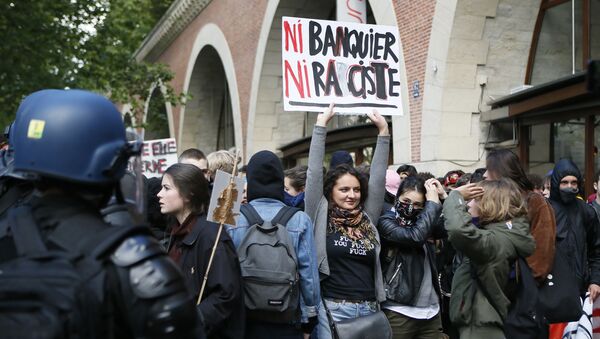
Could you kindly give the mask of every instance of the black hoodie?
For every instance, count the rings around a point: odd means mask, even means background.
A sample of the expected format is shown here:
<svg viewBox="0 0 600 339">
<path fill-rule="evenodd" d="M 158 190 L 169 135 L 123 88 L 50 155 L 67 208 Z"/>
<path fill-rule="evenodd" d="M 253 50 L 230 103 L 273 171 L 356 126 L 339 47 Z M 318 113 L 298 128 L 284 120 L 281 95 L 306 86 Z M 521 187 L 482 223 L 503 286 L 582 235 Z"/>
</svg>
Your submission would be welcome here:
<svg viewBox="0 0 600 339">
<path fill-rule="evenodd" d="M 247 198 L 248 202 L 260 198 L 271 198 L 284 202 L 284 174 L 282 165 L 279 159 L 274 153 L 265 150 L 259 152 L 252 156 L 247 166 Z"/>
<path fill-rule="evenodd" d="M 573 267 L 580 284 L 581 293 L 587 290 L 589 284 L 593 283 L 600 285 L 600 242 L 599 233 L 600 224 L 594 210 L 582 200 L 578 199 L 570 203 L 566 203 L 561 199 L 560 190 L 560 180 L 569 175 L 576 176 L 580 189 L 583 183 L 580 171 L 572 161 L 567 159 L 561 159 L 554 168 L 551 178 L 550 202 L 555 212 L 557 228 L 557 247 L 567 258 L 569 264 Z"/>
</svg>

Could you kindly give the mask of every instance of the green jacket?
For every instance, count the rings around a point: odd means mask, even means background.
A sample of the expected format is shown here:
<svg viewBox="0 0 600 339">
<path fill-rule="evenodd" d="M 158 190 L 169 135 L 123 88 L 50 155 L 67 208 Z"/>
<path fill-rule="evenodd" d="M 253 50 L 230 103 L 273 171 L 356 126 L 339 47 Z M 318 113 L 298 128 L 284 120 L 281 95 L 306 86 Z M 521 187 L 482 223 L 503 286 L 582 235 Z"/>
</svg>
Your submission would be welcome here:
<svg viewBox="0 0 600 339">
<path fill-rule="evenodd" d="M 506 317 L 509 301 L 505 294 L 511 263 L 519 256 L 526 257 L 532 254 L 535 248 L 535 243 L 529 231 L 529 225 L 526 218 L 517 218 L 504 222 L 497 222 L 486 225 L 482 228 L 477 228 L 472 222 L 472 217 L 467 211 L 466 203 L 459 192 L 452 191 L 444 203 L 443 212 L 450 242 L 456 249 L 464 254 L 464 259 L 455 273 L 452 284 L 452 293 L 450 303 L 450 318 L 454 325 L 458 327 L 472 326 L 479 327 L 503 327 L 502 319 Z M 475 266 L 480 282 L 484 285 L 502 314 L 501 318 L 479 288 L 471 273 L 471 265 Z"/>
</svg>

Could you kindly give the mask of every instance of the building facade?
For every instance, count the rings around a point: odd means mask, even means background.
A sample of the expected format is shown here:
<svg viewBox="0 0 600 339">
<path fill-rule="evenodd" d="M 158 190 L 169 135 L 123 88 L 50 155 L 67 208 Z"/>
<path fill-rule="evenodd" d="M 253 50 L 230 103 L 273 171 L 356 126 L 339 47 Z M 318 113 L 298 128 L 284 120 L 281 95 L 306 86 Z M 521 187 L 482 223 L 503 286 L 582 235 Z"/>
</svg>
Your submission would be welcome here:
<svg viewBox="0 0 600 339">
<path fill-rule="evenodd" d="M 367 23 L 397 26 L 400 34 L 402 95 L 405 115 L 390 118 L 393 141 L 392 164 L 412 163 L 420 171 L 427 171 L 440 175 L 455 168 L 470 169 L 484 166 L 486 150 L 499 147 L 515 148 L 533 172 L 545 174 L 558 155 L 576 157 L 587 173 L 598 168 L 594 157 L 594 168 L 586 167 L 585 155 L 594 144 L 588 139 L 593 109 L 568 118 L 556 111 L 544 113 L 544 119 L 531 120 L 531 115 L 540 116 L 539 107 L 521 103 L 532 98 L 523 95 L 564 77 L 577 77 L 586 72 L 588 59 L 598 58 L 599 38 L 600 0 L 369 0 Z M 291 16 L 335 20 L 335 0 L 176 0 L 136 53 L 137 60 L 167 64 L 176 74 L 172 84 L 175 90 L 189 93 L 192 98 L 184 107 L 167 107 L 170 134 L 178 140 L 179 149 L 196 147 L 208 152 L 221 148 L 235 147 L 243 150 L 245 159 L 263 148 L 279 152 L 288 166 L 305 161 L 316 113 L 283 111 L 281 62 L 281 16 Z M 377 132 L 360 117 L 340 117 L 333 123 L 327 150 L 347 149 L 353 152 L 358 162 L 367 157 Z M 595 97 L 586 90 L 580 94 L 593 101 Z M 517 114 L 513 106 L 520 103 L 521 110 Z M 564 87 L 553 88 L 562 94 Z M 582 144 L 576 147 L 568 146 L 574 142 Z"/>
</svg>

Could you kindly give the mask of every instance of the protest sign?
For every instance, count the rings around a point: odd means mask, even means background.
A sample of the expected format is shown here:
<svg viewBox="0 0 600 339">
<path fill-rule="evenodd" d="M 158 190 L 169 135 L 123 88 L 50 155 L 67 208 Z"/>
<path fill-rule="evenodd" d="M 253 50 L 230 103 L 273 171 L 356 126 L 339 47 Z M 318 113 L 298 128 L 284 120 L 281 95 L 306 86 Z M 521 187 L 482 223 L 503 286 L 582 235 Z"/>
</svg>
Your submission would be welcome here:
<svg viewBox="0 0 600 339">
<path fill-rule="evenodd" d="M 207 214 L 207 220 L 213 222 L 220 223 L 221 220 L 226 224 L 235 225 L 237 221 L 239 214 L 244 191 L 244 186 L 245 182 L 243 178 L 235 177 L 232 180 L 232 175 L 217 169 L 214 184 Z"/>
<path fill-rule="evenodd" d="M 368 113 L 375 109 L 386 115 L 402 115 L 400 71 L 399 60 L 400 56 L 399 39 L 397 27 L 286 17 L 282 17 L 282 65 L 284 108 L 287 111 L 312 111 L 321 112 L 332 102 L 336 104 L 335 111 L 343 113 Z"/>
<path fill-rule="evenodd" d="M 146 141 L 144 141 L 143 146 L 141 159 L 142 161 L 142 172 L 147 178 L 158 177 L 162 177 L 166 169 L 177 162 L 177 148 L 175 138 L 169 138 L 167 139 L 161 139 Z"/>
</svg>

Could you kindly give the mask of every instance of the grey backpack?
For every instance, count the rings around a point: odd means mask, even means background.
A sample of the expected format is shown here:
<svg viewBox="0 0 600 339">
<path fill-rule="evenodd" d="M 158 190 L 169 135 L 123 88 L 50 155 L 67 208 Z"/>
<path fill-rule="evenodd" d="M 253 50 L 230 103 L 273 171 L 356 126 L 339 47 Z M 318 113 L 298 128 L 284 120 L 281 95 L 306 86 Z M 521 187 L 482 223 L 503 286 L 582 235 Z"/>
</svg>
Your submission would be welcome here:
<svg viewBox="0 0 600 339">
<path fill-rule="evenodd" d="M 292 241 L 285 226 L 290 219 L 299 209 L 287 206 L 283 207 L 271 221 L 264 221 L 253 207 L 249 203 L 241 206 L 241 212 L 249 222 L 250 226 L 238 248 L 238 254 L 244 286 L 245 304 L 249 318 L 263 321 L 281 323 L 289 323 L 299 318 L 299 285 L 298 262 Z"/>
</svg>

